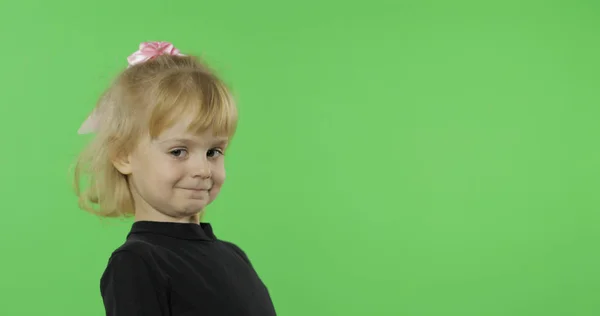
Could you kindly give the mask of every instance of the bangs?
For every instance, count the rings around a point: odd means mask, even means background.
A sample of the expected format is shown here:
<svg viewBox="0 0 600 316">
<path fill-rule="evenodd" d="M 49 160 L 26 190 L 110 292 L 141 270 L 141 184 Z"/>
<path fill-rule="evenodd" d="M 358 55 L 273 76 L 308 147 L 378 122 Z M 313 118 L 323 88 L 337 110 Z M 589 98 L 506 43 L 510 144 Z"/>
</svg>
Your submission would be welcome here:
<svg viewBox="0 0 600 316">
<path fill-rule="evenodd" d="M 211 130 L 215 136 L 231 138 L 235 132 L 237 124 L 237 110 L 230 92 L 223 83 L 210 74 L 203 72 L 196 71 L 183 74 L 179 73 L 167 76 L 160 82 L 154 95 L 154 106 L 149 119 L 149 129 L 151 138 L 156 138 L 165 130 L 182 121 L 188 122 L 188 133 L 199 134 Z"/>
</svg>

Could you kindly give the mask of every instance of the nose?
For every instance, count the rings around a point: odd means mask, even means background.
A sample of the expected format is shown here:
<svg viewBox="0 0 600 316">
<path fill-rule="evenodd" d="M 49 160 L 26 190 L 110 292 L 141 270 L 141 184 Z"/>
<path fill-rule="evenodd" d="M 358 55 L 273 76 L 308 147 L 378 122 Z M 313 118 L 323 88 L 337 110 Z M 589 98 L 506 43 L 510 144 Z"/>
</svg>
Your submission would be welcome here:
<svg viewBox="0 0 600 316">
<path fill-rule="evenodd" d="M 201 178 L 206 179 L 210 178 L 212 176 L 212 172 L 210 166 L 210 162 L 205 159 L 197 159 L 199 160 L 195 161 L 191 167 L 193 177 L 197 177 Z"/>
</svg>

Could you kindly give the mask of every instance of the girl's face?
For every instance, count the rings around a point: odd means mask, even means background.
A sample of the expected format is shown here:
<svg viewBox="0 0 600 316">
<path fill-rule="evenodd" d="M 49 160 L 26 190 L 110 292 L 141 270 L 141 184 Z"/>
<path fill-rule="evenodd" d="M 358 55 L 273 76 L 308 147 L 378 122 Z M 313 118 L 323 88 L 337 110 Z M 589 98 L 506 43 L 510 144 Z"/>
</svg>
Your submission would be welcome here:
<svg viewBox="0 0 600 316">
<path fill-rule="evenodd" d="M 229 139 L 217 137 L 208 132 L 198 135 L 192 135 L 187 132 L 187 123 L 178 123 L 170 129 L 166 130 L 156 139 L 152 139 L 148 136 L 142 139 L 137 147 L 127 158 L 114 162 L 118 170 L 129 177 L 129 182 L 135 205 L 135 214 L 136 220 L 183 222 L 197 221 L 197 214 L 216 198 L 225 180 L 224 154 Z"/>
</svg>

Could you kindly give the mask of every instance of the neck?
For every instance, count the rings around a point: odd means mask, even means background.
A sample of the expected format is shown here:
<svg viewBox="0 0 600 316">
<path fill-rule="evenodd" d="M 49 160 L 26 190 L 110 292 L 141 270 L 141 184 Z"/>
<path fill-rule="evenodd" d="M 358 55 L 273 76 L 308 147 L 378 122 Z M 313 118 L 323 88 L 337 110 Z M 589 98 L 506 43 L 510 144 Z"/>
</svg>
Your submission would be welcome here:
<svg viewBox="0 0 600 316">
<path fill-rule="evenodd" d="M 135 221 L 154 221 L 163 222 L 186 223 L 190 223 L 199 224 L 201 216 L 200 214 L 196 214 L 191 216 L 179 217 L 173 217 L 162 214 L 149 214 L 144 212 L 140 212 L 136 211 L 135 216 Z"/>
</svg>

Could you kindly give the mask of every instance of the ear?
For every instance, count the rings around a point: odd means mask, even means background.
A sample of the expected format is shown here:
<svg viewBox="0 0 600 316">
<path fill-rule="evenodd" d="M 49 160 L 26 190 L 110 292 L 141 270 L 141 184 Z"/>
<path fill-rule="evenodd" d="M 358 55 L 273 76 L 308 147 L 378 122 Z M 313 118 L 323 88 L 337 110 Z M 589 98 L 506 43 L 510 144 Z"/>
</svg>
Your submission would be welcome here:
<svg viewBox="0 0 600 316">
<path fill-rule="evenodd" d="M 129 155 L 123 155 L 125 154 L 115 157 L 112 161 L 112 162 L 114 166 L 118 171 L 124 175 L 129 175 L 132 173 L 132 169 L 130 160 L 131 160 Z"/>
</svg>

